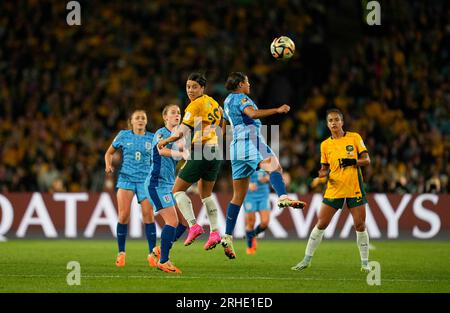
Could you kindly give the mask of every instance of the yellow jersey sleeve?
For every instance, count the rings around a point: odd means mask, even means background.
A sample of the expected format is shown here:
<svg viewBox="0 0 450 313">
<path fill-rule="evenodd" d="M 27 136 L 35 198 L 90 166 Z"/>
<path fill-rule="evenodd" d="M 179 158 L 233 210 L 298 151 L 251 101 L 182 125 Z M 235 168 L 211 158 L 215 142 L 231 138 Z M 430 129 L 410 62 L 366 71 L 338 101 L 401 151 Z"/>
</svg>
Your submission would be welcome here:
<svg viewBox="0 0 450 313">
<path fill-rule="evenodd" d="M 185 112 L 182 123 L 192 128 L 196 127 L 195 126 L 194 123 L 195 121 L 195 117 L 197 117 L 201 116 L 199 109 L 201 109 L 201 106 L 197 105 L 196 101 L 192 101 L 185 110 Z"/>
<path fill-rule="evenodd" d="M 355 142 L 354 142 L 357 152 L 357 156 L 359 157 L 362 152 L 367 152 L 367 149 L 361 136 L 357 133 L 355 133 L 355 138 L 354 136 Z"/>
<path fill-rule="evenodd" d="M 321 144 L 320 148 L 321 154 L 321 164 L 328 164 L 330 163 L 327 157 L 327 152 L 326 150 L 327 146 L 326 141 L 323 141 Z"/>
</svg>

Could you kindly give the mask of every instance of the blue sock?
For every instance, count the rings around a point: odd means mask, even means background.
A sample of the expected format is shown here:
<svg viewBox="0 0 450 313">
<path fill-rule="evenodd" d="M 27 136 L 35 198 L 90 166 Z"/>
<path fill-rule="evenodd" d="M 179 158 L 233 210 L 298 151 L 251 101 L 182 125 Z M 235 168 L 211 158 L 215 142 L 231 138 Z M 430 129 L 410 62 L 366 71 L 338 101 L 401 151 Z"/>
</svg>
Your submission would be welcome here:
<svg viewBox="0 0 450 313">
<path fill-rule="evenodd" d="M 119 254 L 121 252 L 125 252 L 125 244 L 128 231 L 128 224 L 123 224 L 117 223 L 116 231 L 117 237 Z"/>
<path fill-rule="evenodd" d="M 255 236 L 255 230 L 251 230 L 253 231 L 246 231 L 246 235 L 247 245 L 250 249 L 252 246 L 252 240 Z"/>
<path fill-rule="evenodd" d="M 256 236 L 260 233 L 264 232 L 267 228 L 268 227 L 262 227 L 259 225 L 258 225 L 255 230 L 255 236 Z"/>
<path fill-rule="evenodd" d="M 176 229 L 175 240 L 173 241 L 177 241 L 183 234 L 187 228 L 186 226 L 180 223 L 180 225 L 179 223 Z"/>
<path fill-rule="evenodd" d="M 162 230 L 161 237 L 161 250 L 160 263 L 164 263 L 168 261 L 169 259 L 169 252 L 172 246 L 173 242 L 175 238 L 176 228 L 169 225 L 165 225 Z"/>
<path fill-rule="evenodd" d="M 156 228 L 155 223 L 151 223 L 149 224 L 144 224 L 145 226 L 145 232 L 148 243 L 149 251 L 150 254 L 156 245 Z"/>
<path fill-rule="evenodd" d="M 228 235 L 232 235 L 235 227 L 238 215 L 240 210 L 240 206 L 237 205 L 230 202 L 227 209 L 226 226 L 226 234 Z"/>
<path fill-rule="evenodd" d="M 285 184 L 283 180 L 282 174 L 279 172 L 272 172 L 270 175 L 270 182 L 272 186 L 278 195 L 279 196 L 287 194 Z"/>
</svg>

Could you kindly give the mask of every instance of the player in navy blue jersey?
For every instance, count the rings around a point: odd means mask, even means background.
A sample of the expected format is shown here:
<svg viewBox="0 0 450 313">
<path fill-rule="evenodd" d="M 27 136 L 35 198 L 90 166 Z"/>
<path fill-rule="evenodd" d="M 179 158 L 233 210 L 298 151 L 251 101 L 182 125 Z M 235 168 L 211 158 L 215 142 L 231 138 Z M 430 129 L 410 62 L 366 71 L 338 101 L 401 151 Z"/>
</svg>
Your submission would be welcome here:
<svg viewBox="0 0 450 313">
<path fill-rule="evenodd" d="M 279 197 L 278 204 L 279 208 L 290 207 L 302 209 L 305 205 L 304 202 L 288 198 L 284 181 L 282 175 L 282 169 L 277 158 L 272 150 L 265 142 L 264 138 L 261 133 L 261 121 L 258 119 L 277 114 L 285 114 L 291 110 L 289 106 L 285 104 L 277 108 L 260 110 L 256 105 L 249 97 L 250 89 L 250 84 L 247 76 L 240 72 L 232 72 L 227 79 L 226 88 L 231 92 L 224 101 L 224 118 L 231 124 L 233 132 L 233 138 L 230 148 L 233 184 L 233 196 L 227 208 L 226 229 L 225 235 L 222 239 L 222 244 L 226 256 L 233 260 L 236 256 L 232 242 L 232 236 L 240 209 L 248 190 L 251 175 L 259 168 L 269 173 L 270 182 Z"/>
<path fill-rule="evenodd" d="M 155 267 L 159 257 L 159 247 L 156 247 L 156 231 L 154 220 L 153 208 L 147 198 L 144 183 L 150 169 L 151 161 L 151 144 L 154 138 L 154 134 L 146 130 L 147 122 L 147 116 L 145 110 L 135 110 L 131 115 L 128 121 L 129 130 L 120 130 L 105 154 L 105 173 L 113 173 L 112 159 L 115 152 L 120 149 L 122 152 L 122 165 L 118 175 L 117 187 L 118 216 L 117 233 L 118 249 L 119 253 L 116 260 L 116 264 L 119 268 L 125 266 L 125 247 L 132 200 L 135 194 L 142 208 L 143 221 L 145 225 L 145 231 L 149 249 L 148 261 L 150 266 Z"/>
<path fill-rule="evenodd" d="M 174 241 L 177 239 L 178 228 L 180 224 L 181 216 L 179 217 L 175 206 L 176 204 L 172 190 L 176 176 L 176 168 L 177 160 L 188 158 L 188 150 L 179 151 L 178 145 L 171 143 L 164 147 L 158 150 L 158 142 L 166 138 L 170 137 L 174 128 L 179 125 L 181 118 L 180 108 L 176 105 L 170 104 L 165 107 L 162 114 L 166 126 L 156 131 L 155 136 L 152 142 L 152 163 L 150 171 L 145 182 L 146 189 L 155 211 L 161 215 L 165 223 L 161 235 L 161 252 L 160 259 L 156 266 L 161 270 L 170 273 L 180 273 L 182 272 L 169 261 L 169 253 Z"/>
</svg>

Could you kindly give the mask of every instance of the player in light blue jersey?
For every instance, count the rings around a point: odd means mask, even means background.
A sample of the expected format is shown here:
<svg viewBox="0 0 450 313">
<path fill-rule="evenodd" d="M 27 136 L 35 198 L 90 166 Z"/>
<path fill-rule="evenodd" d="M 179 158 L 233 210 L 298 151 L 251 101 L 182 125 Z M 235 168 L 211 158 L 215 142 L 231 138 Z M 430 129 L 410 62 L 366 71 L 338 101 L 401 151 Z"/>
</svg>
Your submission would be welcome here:
<svg viewBox="0 0 450 313">
<path fill-rule="evenodd" d="M 224 118 L 231 124 L 233 131 L 233 139 L 230 148 L 230 152 L 232 168 L 233 188 L 233 197 L 227 208 L 226 231 L 222 241 L 226 256 L 233 260 L 236 256 L 232 242 L 232 236 L 238 215 L 248 189 L 251 175 L 259 168 L 269 173 L 270 183 L 279 196 L 278 204 L 279 208 L 290 207 L 302 209 L 305 205 L 304 202 L 288 198 L 284 181 L 282 175 L 282 169 L 277 158 L 270 147 L 266 145 L 265 141 L 261 133 L 261 122 L 258 118 L 262 118 L 277 114 L 284 114 L 290 111 L 290 107 L 285 104 L 277 108 L 261 110 L 257 108 L 256 104 L 248 97 L 250 90 L 250 84 L 247 76 L 240 72 L 234 72 L 229 75 L 226 84 L 226 88 L 231 92 L 224 101 Z"/>
<path fill-rule="evenodd" d="M 177 151 L 178 146 L 172 143 L 161 149 L 158 149 L 158 142 L 163 139 L 170 137 L 173 129 L 179 125 L 181 117 L 180 108 L 176 105 L 170 104 L 165 107 L 162 114 L 165 123 L 165 127 L 158 129 L 152 143 L 152 165 L 149 173 L 145 181 L 146 189 L 155 211 L 161 215 L 165 223 L 161 235 L 161 253 L 159 262 L 157 264 L 158 269 L 170 273 L 180 273 L 182 272 L 169 261 L 169 253 L 174 241 L 177 239 L 177 230 L 181 216 L 179 217 L 175 207 L 176 203 L 172 190 L 176 176 L 176 166 L 179 159 L 188 159 L 187 150 L 183 151 Z"/>
<path fill-rule="evenodd" d="M 249 189 L 244 200 L 244 204 L 246 231 L 247 246 L 246 253 L 249 254 L 254 254 L 257 248 L 256 237 L 259 234 L 263 232 L 267 229 L 269 223 L 271 208 L 269 202 L 270 189 L 269 185 L 270 179 L 268 174 L 261 170 L 257 170 L 251 175 L 250 180 Z M 258 212 L 260 217 L 260 223 L 256 228 L 254 227 L 256 219 L 256 212 Z"/>
<path fill-rule="evenodd" d="M 147 198 L 144 183 L 151 166 L 151 144 L 154 138 L 154 134 L 146 130 L 147 122 L 147 116 L 145 111 L 141 110 L 135 110 L 131 115 L 128 121 L 129 126 L 129 130 L 121 130 L 115 138 L 105 154 L 105 173 L 112 173 L 114 169 L 112 165 L 113 154 L 120 149 L 122 152 L 122 165 L 118 175 L 117 187 L 118 217 L 118 221 L 116 229 L 119 253 L 116 260 L 116 264 L 119 268 L 125 266 L 125 244 L 128 231 L 128 226 L 132 200 L 135 194 L 142 208 L 142 213 L 146 236 L 148 242 L 149 250 L 148 261 L 150 266 L 155 267 L 159 256 L 159 247 L 156 247 L 156 228 L 154 222 L 153 208 Z"/>
</svg>

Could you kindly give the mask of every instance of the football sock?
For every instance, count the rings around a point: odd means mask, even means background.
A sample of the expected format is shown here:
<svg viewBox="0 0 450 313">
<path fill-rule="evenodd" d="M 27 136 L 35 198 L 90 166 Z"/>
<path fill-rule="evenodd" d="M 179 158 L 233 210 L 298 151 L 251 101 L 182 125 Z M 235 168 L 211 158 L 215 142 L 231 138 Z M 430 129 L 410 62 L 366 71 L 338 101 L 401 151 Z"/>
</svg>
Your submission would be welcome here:
<svg viewBox="0 0 450 313">
<path fill-rule="evenodd" d="M 318 226 L 315 226 L 310 235 L 309 238 L 306 249 L 305 250 L 305 257 L 308 256 L 312 258 L 317 247 L 320 243 L 322 239 L 325 230 L 321 230 L 316 227 Z"/>
<path fill-rule="evenodd" d="M 187 228 L 186 226 L 180 223 L 180 225 L 179 223 L 176 229 L 176 232 L 174 241 L 177 241 L 183 234 Z"/>
<path fill-rule="evenodd" d="M 120 254 L 120 252 L 125 252 L 125 247 L 126 239 L 128 231 L 128 224 L 123 224 L 117 223 L 116 232 L 118 244 L 118 249 Z"/>
<path fill-rule="evenodd" d="M 174 197 L 176 200 L 179 209 L 189 225 L 189 227 L 192 227 L 195 223 L 196 225 L 196 219 L 194 213 L 192 204 L 191 200 L 184 191 L 175 192 Z"/>
<path fill-rule="evenodd" d="M 240 206 L 237 205 L 230 202 L 227 209 L 226 226 L 226 234 L 231 235 L 232 235 L 236 224 L 238 215 L 240 210 Z"/>
<path fill-rule="evenodd" d="M 206 210 L 210 225 L 210 231 L 217 231 L 218 229 L 217 212 L 217 208 L 215 203 L 211 196 L 204 199 L 202 199 L 202 201 L 206 208 Z"/>
<path fill-rule="evenodd" d="M 175 238 L 176 228 L 166 224 L 163 228 L 161 234 L 161 250 L 160 263 L 164 263 L 168 261 L 169 259 L 169 252 L 172 246 L 173 242 Z"/>
<path fill-rule="evenodd" d="M 285 184 L 281 173 L 279 172 L 274 172 L 270 173 L 270 182 L 272 186 L 278 195 L 279 197 L 287 194 Z"/>
<path fill-rule="evenodd" d="M 255 236 L 255 230 L 250 230 L 252 231 L 246 231 L 246 237 L 247 245 L 250 249 L 252 246 L 252 240 Z"/>
<path fill-rule="evenodd" d="M 255 236 L 256 236 L 261 233 L 265 231 L 267 228 L 268 227 L 261 227 L 261 225 L 258 225 L 255 230 Z"/>
<path fill-rule="evenodd" d="M 356 231 L 357 239 L 357 243 L 359 250 L 362 264 L 366 265 L 368 264 L 369 250 L 369 237 L 366 229 L 362 232 L 360 232 Z"/>
<path fill-rule="evenodd" d="M 145 232 L 148 244 L 149 249 L 149 253 L 151 253 L 156 244 L 156 228 L 155 223 L 148 223 L 150 224 L 145 223 Z"/>
</svg>

